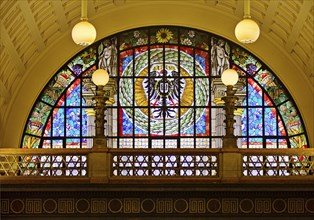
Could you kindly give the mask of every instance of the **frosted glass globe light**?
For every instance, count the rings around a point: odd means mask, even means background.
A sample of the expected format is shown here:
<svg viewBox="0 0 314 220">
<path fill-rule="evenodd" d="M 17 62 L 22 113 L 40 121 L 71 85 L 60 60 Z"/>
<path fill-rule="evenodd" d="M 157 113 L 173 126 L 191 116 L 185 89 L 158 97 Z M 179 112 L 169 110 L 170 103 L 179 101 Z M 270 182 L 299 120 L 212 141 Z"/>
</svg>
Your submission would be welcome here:
<svg viewBox="0 0 314 220">
<path fill-rule="evenodd" d="M 238 81 L 239 77 L 238 74 L 235 70 L 231 69 L 227 69 L 222 73 L 221 78 L 222 82 L 227 86 L 228 86 L 232 85 L 231 86 L 235 85 Z"/>
<path fill-rule="evenodd" d="M 92 24 L 85 20 L 82 20 L 73 27 L 72 32 L 72 38 L 75 43 L 82 46 L 86 46 L 90 45 L 95 41 L 96 37 L 96 30 L 94 26 Z"/>
<path fill-rule="evenodd" d="M 258 25 L 255 21 L 251 20 L 253 19 L 245 18 L 236 25 L 235 31 L 235 35 L 238 41 L 239 41 L 242 43 L 251 43 L 255 42 L 258 38 L 260 34 L 260 30 Z"/>
<path fill-rule="evenodd" d="M 97 69 L 92 75 L 92 80 L 95 85 L 100 86 L 104 86 L 108 83 L 109 79 L 109 75 L 107 71 L 103 69 Z"/>
</svg>

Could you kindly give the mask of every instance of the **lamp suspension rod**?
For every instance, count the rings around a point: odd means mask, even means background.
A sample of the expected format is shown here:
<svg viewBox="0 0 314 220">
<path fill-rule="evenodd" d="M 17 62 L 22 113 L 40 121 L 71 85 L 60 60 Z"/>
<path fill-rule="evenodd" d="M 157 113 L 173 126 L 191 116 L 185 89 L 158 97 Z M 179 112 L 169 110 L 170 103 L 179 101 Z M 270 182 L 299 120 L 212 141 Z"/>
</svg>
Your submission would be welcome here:
<svg viewBox="0 0 314 220">
<path fill-rule="evenodd" d="M 82 0 L 81 3 L 81 19 L 82 21 L 86 21 L 88 20 L 87 15 L 87 0 Z"/>
<path fill-rule="evenodd" d="M 250 13 L 250 0 L 244 0 L 244 18 L 247 19 L 247 18 L 250 19 L 251 18 Z"/>
</svg>

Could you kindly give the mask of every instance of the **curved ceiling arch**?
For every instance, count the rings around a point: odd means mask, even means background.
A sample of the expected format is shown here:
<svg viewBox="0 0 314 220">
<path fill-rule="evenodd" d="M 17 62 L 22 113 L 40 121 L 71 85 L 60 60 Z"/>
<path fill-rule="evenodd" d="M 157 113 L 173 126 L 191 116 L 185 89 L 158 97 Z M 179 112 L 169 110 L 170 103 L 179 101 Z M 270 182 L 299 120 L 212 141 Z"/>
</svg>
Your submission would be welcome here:
<svg viewBox="0 0 314 220">
<path fill-rule="evenodd" d="M 1 6 L 1 41 L 2 53 L 1 60 L 3 68 L 1 68 L 1 77 L 6 93 L 1 94 L 0 101 L 2 106 L 0 114 L 1 120 L 1 146 L 18 146 L 27 116 L 39 93 L 50 78 L 64 62 L 81 50 L 81 47 L 74 45 L 70 36 L 71 29 L 80 18 L 80 1 L 35 1 L 20 3 L 24 1 L 2 1 Z M 260 58 L 274 71 L 287 87 L 299 107 L 309 134 L 314 134 L 313 102 L 307 101 L 313 97 L 313 66 L 310 62 L 313 58 L 313 44 L 311 45 L 313 34 L 313 16 L 311 12 L 314 3 L 310 1 L 290 1 L 286 5 L 284 1 L 272 2 L 252 1 L 251 15 L 256 19 L 261 26 L 262 33 L 260 38 L 255 44 L 243 46 Z M 233 32 L 236 23 L 241 19 L 243 12 L 241 1 L 230 2 L 222 1 L 154 1 L 111 1 L 90 1 L 88 6 L 89 10 L 89 19 L 96 27 L 99 39 L 121 31 L 137 27 L 153 25 L 178 25 L 187 26 L 211 32 L 224 37 L 232 41 L 236 41 Z M 310 135 L 310 143 L 313 143 L 313 135 Z M 288 21 L 282 18 L 287 14 Z M 162 16 L 156 16 L 162 11 Z"/>
</svg>

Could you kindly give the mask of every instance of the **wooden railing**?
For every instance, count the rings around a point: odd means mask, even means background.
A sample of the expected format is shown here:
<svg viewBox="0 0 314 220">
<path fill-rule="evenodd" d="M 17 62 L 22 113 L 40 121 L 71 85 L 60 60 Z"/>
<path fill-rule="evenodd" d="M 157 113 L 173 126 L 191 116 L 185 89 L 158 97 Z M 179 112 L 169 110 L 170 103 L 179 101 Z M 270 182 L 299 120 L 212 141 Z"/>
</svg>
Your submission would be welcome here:
<svg viewBox="0 0 314 220">
<path fill-rule="evenodd" d="M 261 181 L 271 178 L 298 179 L 305 177 L 309 181 L 314 181 L 314 148 L 304 149 L 116 149 L 108 148 L 86 149 L 28 149 L 0 148 L 0 181 L 7 180 L 12 176 L 14 180 L 26 178 L 52 180 L 62 177 L 64 179 L 77 178 L 84 179 L 84 182 L 119 182 L 123 183 L 127 180 L 136 181 L 146 180 L 154 182 L 161 180 L 170 181 L 174 180 L 191 181 L 235 182 L 260 180 Z"/>
</svg>

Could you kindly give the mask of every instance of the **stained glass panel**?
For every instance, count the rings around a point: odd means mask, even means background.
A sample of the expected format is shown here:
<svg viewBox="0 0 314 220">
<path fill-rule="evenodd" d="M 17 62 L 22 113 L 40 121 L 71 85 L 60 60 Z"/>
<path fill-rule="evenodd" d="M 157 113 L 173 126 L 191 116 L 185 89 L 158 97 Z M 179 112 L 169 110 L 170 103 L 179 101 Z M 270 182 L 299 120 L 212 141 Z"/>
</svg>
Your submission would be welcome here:
<svg viewBox="0 0 314 220">
<path fill-rule="evenodd" d="M 264 111 L 265 111 L 264 118 L 264 130 L 266 137 L 267 135 L 276 136 L 277 134 L 277 124 L 278 124 L 276 119 L 277 119 L 276 109 L 274 108 L 265 108 Z"/>
<path fill-rule="evenodd" d="M 261 67 L 262 66 L 261 62 L 257 60 L 257 59 L 247 52 L 242 49 L 238 47 L 234 47 L 236 48 L 232 48 L 232 59 L 235 64 L 239 66 L 245 71 L 251 75 L 255 75 L 256 71 L 258 71 Z"/>
<path fill-rule="evenodd" d="M 249 108 L 248 111 L 249 119 L 249 123 L 247 124 L 250 137 L 251 136 L 262 136 L 263 134 L 263 120 L 262 122 L 263 116 L 263 109 L 261 108 Z"/>
<path fill-rule="evenodd" d="M 53 136 L 60 137 L 60 136 L 64 136 L 65 127 L 64 126 L 64 122 L 65 118 L 64 109 L 62 108 L 55 108 L 53 112 Z"/>
<path fill-rule="evenodd" d="M 269 96 L 277 105 L 287 100 L 288 98 L 284 91 L 283 87 L 281 84 L 269 70 L 262 70 L 257 73 L 254 78 L 258 81 L 260 85 L 262 85 L 267 92 Z"/>
<path fill-rule="evenodd" d="M 37 102 L 29 119 L 28 122 L 26 130 L 27 133 L 30 134 L 40 136 L 42 135 L 44 127 L 43 127 L 46 123 L 49 115 L 52 108 L 51 106 L 46 104 L 42 102 Z"/>
<path fill-rule="evenodd" d="M 81 102 L 80 80 L 81 79 L 77 79 L 70 87 L 66 92 L 66 97 L 67 95 L 66 101 L 66 105 L 69 106 L 80 106 Z"/>
<path fill-rule="evenodd" d="M 72 137 L 76 137 L 80 136 L 81 126 L 80 120 L 81 116 L 80 111 L 82 109 L 76 108 L 67 108 L 66 111 L 66 125 L 65 123 L 66 129 L 66 135 Z"/>
<path fill-rule="evenodd" d="M 40 138 L 28 135 L 25 135 L 23 139 L 22 146 L 22 148 L 38 148 L 40 143 Z"/>
<path fill-rule="evenodd" d="M 47 84 L 38 99 L 28 119 L 21 145 L 33 148 L 90 148 L 94 145 L 92 138 L 95 133 L 94 97 L 96 88 L 91 79 L 92 73 L 98 68 L 107 69 L 111 79 L 105 90 L 110 99 L 107 103 L 105 133 L 108 137 L 109 147 L 124 148 L 222 148 L 222 138 L 225 134 L 225 115 L 223 98 L 226 89 L 220 79 L 221 73 L 228 68 L 236 69 L 240 77 L 239 81 L 235 86 L 237 90 L 236 95 L 239 99 L 235 113 L 235 135 L 240 137 L 237 143 L 241 148 L 298 148 L 308 146 L 306 133 L 299 113 L 287 90 L 271 70 L 250 53 L 224 38 L 190 28 L 159 26 L 131 30 L 105 38 L 85 49 L 63 66 Z"/>
<path fill-rule="evenodd" d="M 63 70 L 62 70 L 54 77 L 53 77 L 44 90 L 42 94 L 41 100 L 51 105 L 54 105 L 61 95 L 65 89 L 71 82 L 74 78 L 74 77 L 70 71 L 66 69 Z"/>
<path fill-rule="evenodd" d="M 151 44 L 162 43 L 162 44 L 166 43 L 173 44 L 177 44 L 178 42 L 178 29 L 170 27 L 163 27 L 161 28 L 157 27 L 155 28 L 151 28 L 150 42 Z"/>
<path fill-rule="evenodd" d="M 68 66 L 72 71 L 75 75 L 79 75 L 84 71 L 95 63 L 96 59 L 96 51 L 94 48 L 91 48 L 87 49 L 68 63 Z"/>
<path fill-rule="evenodd" d="M 282 117 L 287 129 L 288 135 L 293 135 L 302 133 L 304 130 L 300 120 L 300 118 L 296 109 L 294 105 L 291 101 L 288 101 L 283 104 L 279 106 L 279 111 Z"/>
</svg>

